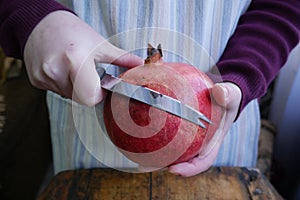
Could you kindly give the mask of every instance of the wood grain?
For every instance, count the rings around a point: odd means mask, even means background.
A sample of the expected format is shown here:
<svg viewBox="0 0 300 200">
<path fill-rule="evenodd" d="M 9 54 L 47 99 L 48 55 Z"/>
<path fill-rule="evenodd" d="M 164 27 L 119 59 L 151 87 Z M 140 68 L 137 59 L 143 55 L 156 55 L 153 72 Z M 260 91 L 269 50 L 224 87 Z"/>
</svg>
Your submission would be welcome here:
<svg viewBox="0 0 300 200">
<path fill-rule="evenodd" d="M 158 200 L 172 200 L 225 199 L 231 199 L 229 200 L 240 199 L 244 200 L 251 199 L 282 199 L 265 177 L 255 170 L 249 170 L 245 168 L 219 167 L 214 167 L 203 173 L 196 176 L 186 178 L 174 175 L 164 171 L 149 173 L 136 173 L 136 174 L 117 171 L 112 169 L 100 169 L 78 170 L 62 172 L 55 176 L 49 185 L 38 198 L 39 200 L 50 199 L 60 200 L 88 199 L 101 200 L 99 199 L 118 200 L 124 199 L 135 200 L 151 199 Z"/>
</svg>

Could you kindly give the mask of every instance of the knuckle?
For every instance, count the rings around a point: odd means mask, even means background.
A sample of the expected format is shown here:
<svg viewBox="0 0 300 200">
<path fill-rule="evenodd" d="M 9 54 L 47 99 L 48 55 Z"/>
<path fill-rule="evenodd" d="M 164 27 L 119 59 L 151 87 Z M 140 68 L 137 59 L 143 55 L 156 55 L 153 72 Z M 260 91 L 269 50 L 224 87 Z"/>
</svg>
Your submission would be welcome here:
<svg viewBox="0 0 300 200">
<path fill-rule="evenodd" d="M 47 62 L 44 62 L 42 65 L 42 70 L 45 74 L 45 75 L 49 77 L 50 79 L 55 80 L 57 79 L 57 70 L 54 68 L 56 68 L 55 65 L 52 65 Z"/>
</svg>

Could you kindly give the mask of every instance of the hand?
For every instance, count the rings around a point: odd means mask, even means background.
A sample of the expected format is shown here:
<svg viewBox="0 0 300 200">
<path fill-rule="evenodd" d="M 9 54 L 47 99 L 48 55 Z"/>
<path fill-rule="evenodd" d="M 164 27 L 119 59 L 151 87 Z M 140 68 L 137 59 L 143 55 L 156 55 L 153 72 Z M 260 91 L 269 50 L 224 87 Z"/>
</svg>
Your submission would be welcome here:
<svg viewBox="0 0 300 200">
<path fill-rule="evenodd" d="M 104 94 L 100 86 L 100 80 L 95 67 L 95 62 L 104 63 L 109 63 L 128 68 L 143 64 L 143 60 L 116 47 L 108 42 L 94 30 L 72 13 L 65 11 L 56 11 L 51 13 L 39 22 L 30 35 L 26 43 L 24 51 L 24 59 L 30 81 L 36 87 L 47 90 L 51 90 L 65 97 L 71 98 L 79 103 L 91 106 L 103 100 Z"/>
<path fill-rule="evenodd" d="M 169 167 L 169 171 L 172 173 L 183 176 L 192 176 L 207 170 L 214 162 L 216 158 L 222 143 L 226 135 L 234 121 L 237 115 L 237 114 L 241 100 L 242 95 L 241 91 L 239 87 L 232 83 L 221 83 L 215 84 L 212 89 L 212 93 L 213 97 L 219 105 L 225 108 L 225 112 L 223 118 L 224 122 L 217 130 L 216 134 L 220 134 L 218 140 L 212 140 L 209 144 L 200 155 L 187 162 L 177 164 Z"/>
</svg>

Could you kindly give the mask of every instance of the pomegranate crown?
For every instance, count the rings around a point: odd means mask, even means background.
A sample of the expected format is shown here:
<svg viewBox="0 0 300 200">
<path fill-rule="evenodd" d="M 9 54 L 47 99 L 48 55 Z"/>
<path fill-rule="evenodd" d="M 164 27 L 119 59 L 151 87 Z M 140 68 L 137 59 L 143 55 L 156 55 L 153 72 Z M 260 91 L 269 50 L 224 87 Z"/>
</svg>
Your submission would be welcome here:
<svg viewBox="0 0 300 200">
<path fill-rule="evenodd" d="M 145 64 L 154 63 L 158 63 L 162 62 L 162 59 L 161 58 L 163 57 L 161 45 L 160 43 L 157 47 L 158 48 L 153 47 L 152 45 L 148 43 L 147 54 L 147 58 L 145 60 Z"/>
</svg>

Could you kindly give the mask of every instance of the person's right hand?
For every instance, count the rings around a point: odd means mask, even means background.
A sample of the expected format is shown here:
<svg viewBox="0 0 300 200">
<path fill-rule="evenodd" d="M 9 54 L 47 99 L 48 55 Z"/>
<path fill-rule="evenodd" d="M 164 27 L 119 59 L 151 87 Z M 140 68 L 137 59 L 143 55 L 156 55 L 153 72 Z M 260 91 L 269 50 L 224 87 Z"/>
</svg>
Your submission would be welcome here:
<svg viewBox="0 0 300 200">
<path fill-rule="evenodd" d="M 100 80 L 96 71 L 95 62 L 100 63 L 111 63 L 120 66 L 129 68 L 144 64 L 142 59 L 114 46 L 107 41 L 93 29 L 75 15 L 66 11 L 56 11 L 49 14 L 39 22 L 30 35 L 26 43 L 24 51 L 24 59 L 30 81 L 34 86 L 42 89 L 54 91 L 62 96 L 72 99 L 82 104 L 90 106 L 94 105 L 102 100 L 104 95 L 100 85 Z"/>
</svg>

